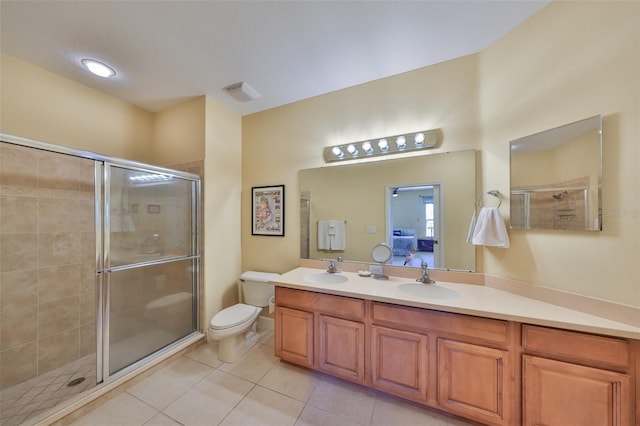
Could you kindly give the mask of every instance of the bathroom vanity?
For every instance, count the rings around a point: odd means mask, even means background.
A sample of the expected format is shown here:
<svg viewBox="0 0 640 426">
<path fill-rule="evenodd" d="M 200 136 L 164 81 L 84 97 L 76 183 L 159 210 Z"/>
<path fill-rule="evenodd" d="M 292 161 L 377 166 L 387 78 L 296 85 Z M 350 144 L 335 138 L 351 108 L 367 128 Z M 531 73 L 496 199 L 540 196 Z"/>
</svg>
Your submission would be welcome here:
<svg viewBox="0 0 640 426">
<path fill-rule="evenodd" d="M 557 425 L 561 424 L 634 425 L 640 418 L 636 395 L 640 395 L 640 328 L 630 326 L 480 285 L 440 282 L 424 291 L 415 286 L 415 279 L 395 277 L 382 281 L 361 277 L 356 273 L 343 272 L 339 280 L 319 269 L 298 268 L 276 278 L 275 339 L 275 354 L 282 359 L 443 411 L 488 425 Z"/>
</svg>

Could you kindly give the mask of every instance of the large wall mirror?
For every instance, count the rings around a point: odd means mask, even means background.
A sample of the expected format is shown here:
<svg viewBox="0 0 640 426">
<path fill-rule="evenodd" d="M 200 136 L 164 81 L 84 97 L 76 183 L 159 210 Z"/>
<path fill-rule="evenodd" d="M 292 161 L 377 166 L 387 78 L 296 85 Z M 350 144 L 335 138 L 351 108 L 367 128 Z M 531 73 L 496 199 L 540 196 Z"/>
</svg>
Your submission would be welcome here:
<svg viewBox="0 0 640 426">
<path fill-rule="evenodd" d="M 602 117 L 598 115 L 566 125 L 521 138 L 510 142 L 510 205 L 511 227 L 515 229 L 547 229 L 601 231 L 602 227 L 602 193 Z"/>
<path fill-rule="evenodd" d="M 433 268 L 475 271 L 475 247 L 465 241 L 475 202 L 475 150 L 455 152 L 303 170 L 299 173 L 300 189 L 301 257 L 319 259 L 343 257 L 345 261 L 372 262 L 371 249 L 382 241 L 392 247 L 393 255 L 389 264 L 416 267 L 424 260 Z"/>
</svg>

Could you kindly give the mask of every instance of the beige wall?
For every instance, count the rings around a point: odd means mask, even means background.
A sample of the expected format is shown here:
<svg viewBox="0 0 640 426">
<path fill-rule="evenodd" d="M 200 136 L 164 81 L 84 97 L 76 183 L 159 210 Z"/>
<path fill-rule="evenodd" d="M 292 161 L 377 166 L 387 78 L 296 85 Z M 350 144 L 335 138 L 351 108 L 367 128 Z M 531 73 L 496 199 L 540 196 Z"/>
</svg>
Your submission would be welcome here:
<svg viewBox="0 0 640 426">
<path fill-rule="evenodd" d="M 178 164 L 205 159 L 205 142 L 206 96 L 201 96 L 154 114 L 153 139 L 153 159 L 156 165 L 165 165 Z"/>
<path fill-rule="evenodd" d="M 240 219 L 241 183 L 241 117 L 207 96 L 206 100 L 205 193 L 204 217 L 205 227 L 204 282 L 205 292 L 203 300 L 205 309 L 203 329 L 205 330 L 214 314 L 237 301 L 237 279 L 241 272 Z"/>
<path fill-rule="evenodd" d="M 332 93 L 259 113 L 243 117 L 242 186 L 242 268 L 281 273 L 297 266 L 299 253 L 299 235 L 298 170 L 323 166 L 322 149 L 328 145 L 420 130 L 442 128 L 443 142 L 441 147 L 430 152 L 444 152 L 475 148 L 479 140 L 477 104 L 477 56 L 468 56 L 460 59 Z M 250 199 L 251 186 L 285 184 L 285 237 L 251 236 Z"/>
<path fill-rule="evenodd" d="M 0 132 L 56 144 L 74 147 L 112 156 L 147 162 L 152 162 L 153 114 L 116 98 L 109 96 L 83 85 L 0 52 Z"/>
<path fill-rule="evenodd" d="M 484 189 L 497 188 L 506 194 L 508 187 L 508 140 L 598 114 L 603 114 L 604 140 L 603 233 L 536 231 L 510 231 L 511 248 L 507 250 L 485 249 L 480 252 L 481 264 L 488 273 L 640 307 L 640 204 L 639 200 L 640 176 L 638 172 L 640 125 L 639 121 L 640 61 L 640 2 L 555 2 L 480 54 L 483 173 Z M 504 202 L 503 214 L 509 215 Z"/>
<path fill-rule="evenodd" d="M 428 128 L 441 128 L 445 137 L 440 150 L 482 149 L 477 178 L 479 190 L 499 189 L 502 194 L 509 194 L 509 140 L 601 113 L 604 117 L 604 232 L 510 231 L 511 249 L 481 248 L 477 251 L 478 269 L 492 274 L 640 307 L 640 261 L 640 205 L 639 196 L 640 178 L 637 168 L 640 133 L 639 78 L 640 2 L 555 2 L 481 53 L 255 114 L 243 118 L 243 155 L 242 268 L 282 272 L 296 266 L 299 252 L 298 227 L 297 170 L 323 165 L 321 154 L 323 146 Z M 250 230 L 250 186 L 286 184 L 286 234 L 284 238 L 252 236 Z M 502 202 L 501 212 L 508 219 L 509 202 Z"/>
</svg>

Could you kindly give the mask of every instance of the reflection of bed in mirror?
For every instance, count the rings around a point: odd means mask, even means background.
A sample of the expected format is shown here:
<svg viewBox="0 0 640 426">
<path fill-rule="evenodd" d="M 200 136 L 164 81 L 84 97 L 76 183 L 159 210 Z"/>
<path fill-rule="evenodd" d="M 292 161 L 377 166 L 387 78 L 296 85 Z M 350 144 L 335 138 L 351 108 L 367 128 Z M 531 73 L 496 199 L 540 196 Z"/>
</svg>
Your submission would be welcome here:
<svg viewBox="0 0 640 426">
<path fill-rule="evenodd" d="M 394 256 L 404 256 L 408 255 L 412 251 L 416 251 L 418 247 L 417 233 L 415 229 L 394 229 L 393 232 L 392 247 Z"/>
</svg>

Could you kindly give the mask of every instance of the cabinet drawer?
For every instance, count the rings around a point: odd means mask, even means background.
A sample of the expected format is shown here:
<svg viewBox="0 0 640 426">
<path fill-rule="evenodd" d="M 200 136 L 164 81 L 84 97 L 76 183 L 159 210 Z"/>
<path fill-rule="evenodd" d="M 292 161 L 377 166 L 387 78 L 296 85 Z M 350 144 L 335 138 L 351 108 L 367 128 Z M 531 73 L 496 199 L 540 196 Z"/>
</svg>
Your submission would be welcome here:
<svg viewBox="0 0 640 426">
<path fill-rule="evenodd" d="M 335 316 L 348 319 L 360 320 L 364 320 L 365 306 L 364 300 L 340 296 L 329 295 L 281 287 L 276 287 L 276 304 Z"/>
<path fill-rule="evenodd" d="M 588 334 L 529 325 L 522 325 L 522 344 L 525 351 L 539 352 L 548 357 L 557 357 L 567 360 L 592 365 L 598 367 L 611 367 L 619 369 L 627 369 L 630 365 L 630 350 L 628 341 L 621 339 Z"/>
<path fill-rule="evenodd" d="M 481 340 L 493 344 L 505 346 L 509 343 L 509 325 L 507 321 L 495 320 L 458 314 L 454 314 L 417 308 L 406 307 L 375 302 L 372 307 L 373 323 L 391 325 L 397 328 L 408 330 L 418 330 L 424 332 L 439 331 Z"/>
</svg>

